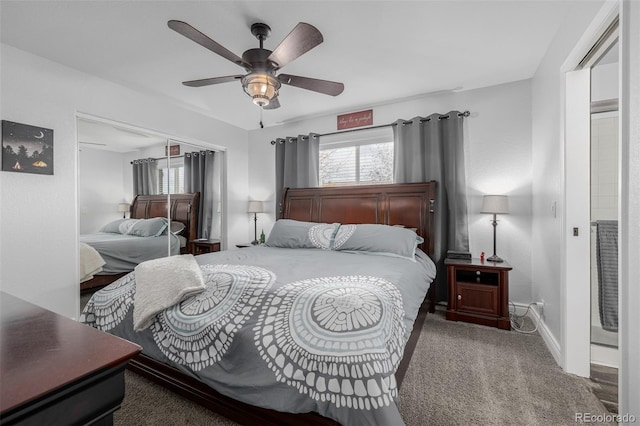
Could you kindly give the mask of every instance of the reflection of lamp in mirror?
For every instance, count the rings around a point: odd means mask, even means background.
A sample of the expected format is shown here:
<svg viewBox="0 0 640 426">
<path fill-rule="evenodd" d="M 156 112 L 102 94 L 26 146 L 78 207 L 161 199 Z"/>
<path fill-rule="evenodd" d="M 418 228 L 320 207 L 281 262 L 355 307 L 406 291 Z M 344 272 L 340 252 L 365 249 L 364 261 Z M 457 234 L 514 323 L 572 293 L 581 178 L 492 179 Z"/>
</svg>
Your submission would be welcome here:
<svg viewBox="0 0 640 426">
<path fill-rule="evenodd" d="M 252 245 L 256 245 L 259 243 L 257 237 L 257 213 L 263 213 L 263 201 L 249 201 L 248 206 L 248 213 L 254 213 L 254 239 L 251 243 Z"/>
<path fill-rule="evenodd" d="M 495 262 L 504 262 L 501 258 L 496 255 L 496 229 L 498 222 L 496 218 L 497 214 L 509 214 L 509 208 L 508 197 L 504 195 L 485 195 L 483 198 L 481 213 L 486 213 L 493 214 L 493 218 L 492 222 L 493 228 L 493 255 L 487 258 L 488 261 Z"/>
<path fill-rule="evenodd" d="M 130 208 L 130 205 L 127 203 L 119 203 L 118 206 L 118 212 L 122 212 L 123 214 L 123 218 L 126 218 L 126 213 L 129 212 Z"/>
</svg>

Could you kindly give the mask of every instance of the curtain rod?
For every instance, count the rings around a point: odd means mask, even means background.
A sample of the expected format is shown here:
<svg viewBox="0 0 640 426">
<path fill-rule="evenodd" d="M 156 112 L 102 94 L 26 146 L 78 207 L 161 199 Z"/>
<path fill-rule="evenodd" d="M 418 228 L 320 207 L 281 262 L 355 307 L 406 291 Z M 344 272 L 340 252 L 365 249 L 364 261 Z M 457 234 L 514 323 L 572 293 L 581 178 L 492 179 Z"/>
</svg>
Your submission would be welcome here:
<svg viewBox="0 0 640 426">
<path fill-rule="evenodd" d="M 130 164 L 134 164 L 135 161 L 154 160 L 156 161 L 165 160 L 167 159 L 166 155 L 165 157 L 156 157 L 158 158 L 151 157 L 135 160 L 130 162 Z M 167 158 L 179 158 L 184 157 L 185 154 L 181 154 L 183 155 L 176 155 L 170 156 Z"/>
<path fill-rule="evenodd" d="M 381 128 L 393 126 L 397 126 L 397 121 L 392 123 L 379 125 L 360 128 L 350 129 L 332 132 L 322 134 L 318 134 L 319 137 L 352 132 L 359 131 Z M 460 117 L 466 117 L 470 116 L 470 111 L 464 111 L 464 112 L 456 114 Z M 437 118 L 440 119 L 448 119 L 451 117 L 448 115 L 442 115 Z M 420 123 L 430 121 L 430 118 L 426 118 L 424 119 L 420 119 Z M 272 139 L 271 144 L 274 145 L 278 142 Z M 403 124 L 410 124 L 412 121 L 404 121 Z M 296 138 L 290 138 L 293 139 L 298 139 Z"/>
<path fill-rule="evenodd" d="M 165 157 L 156 157 L 158 158 L 151 157 L 135 160 L 130 162 L 130 164 L 134 164 L 134 161 L 155 160 L 156 161 L 165 160 L 167 159 L 166 155 Z M 185 154 L 169 156 L 168 158 L 170 159 L 175 158 L 182 158 L 186 156 L 187 155 L 191 155 L 194 153 L 192 152 L 190 153 L 185 153 Z M 210 151 L 215 153 L 217 151 L 209 150 L 203 150 L 195 152 L 197 153 Z"/>
</svg>

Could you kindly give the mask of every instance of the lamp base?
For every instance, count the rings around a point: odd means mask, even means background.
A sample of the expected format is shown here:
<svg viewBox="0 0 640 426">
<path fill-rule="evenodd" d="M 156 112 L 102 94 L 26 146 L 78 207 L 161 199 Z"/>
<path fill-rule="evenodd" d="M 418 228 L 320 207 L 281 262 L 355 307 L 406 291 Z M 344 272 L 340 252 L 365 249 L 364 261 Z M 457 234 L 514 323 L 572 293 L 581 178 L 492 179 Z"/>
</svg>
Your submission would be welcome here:
<svg viewBox="0 0 640 426">
<path fill-rule="evenodd" d="M 254 240 L 250 243 L 253 245 L 257 245 L 259 244 L 258 240 Z"/>
<path fill-rule="evenodd" d="M 504 262 L 504 260 L 496 255 L 494 254 L 486 259 L 487 261 L 492 262 L 501 263 L 499 262 Z"/>
</svg>

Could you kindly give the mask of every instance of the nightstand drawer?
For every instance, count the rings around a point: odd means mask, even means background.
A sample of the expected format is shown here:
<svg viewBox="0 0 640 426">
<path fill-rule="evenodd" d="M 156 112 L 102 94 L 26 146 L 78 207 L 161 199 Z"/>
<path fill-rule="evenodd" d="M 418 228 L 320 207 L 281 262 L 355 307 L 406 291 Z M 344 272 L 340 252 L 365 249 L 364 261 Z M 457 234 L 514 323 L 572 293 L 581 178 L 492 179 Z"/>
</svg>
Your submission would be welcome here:
<svg viewBox="0 0 640 426">
<path fill-rule="evenodd" d="M 456 286 L 457 293 L 455 296 L 455 303 L 457 311 L 463 311 L 494 315 L 499 315 L 499 296 L 497 284 L 496 285 L 470 284 L 458 282 Z"/>
<path fill-rule="evenodd" d="M 457 282 L 473 283 L 489 285 L 498 286 L 500 281 L 500 277 L 498 272 L 489 271 L 485 270 L 477 270 L 457 269 L 455 274 L 455 278 Z"/>
</svg>

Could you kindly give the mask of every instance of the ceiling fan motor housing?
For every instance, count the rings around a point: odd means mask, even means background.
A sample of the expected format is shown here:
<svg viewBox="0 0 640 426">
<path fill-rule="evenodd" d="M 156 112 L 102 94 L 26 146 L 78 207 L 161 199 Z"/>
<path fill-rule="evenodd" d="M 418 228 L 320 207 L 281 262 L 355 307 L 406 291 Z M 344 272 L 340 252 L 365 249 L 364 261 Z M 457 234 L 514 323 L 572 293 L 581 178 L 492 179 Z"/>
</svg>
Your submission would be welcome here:
<svg viewBox="0 0 640 426">
<path fill-rule="evenodd" d="M 248 72 L 257 71 L 266 72 L 272 74 L 274 74 L 277 69 L 277 65 L 275 62 L 268 60 L 268 59 L 272 52 L 271 50 L 260 48 L 253 48 L 245 51 L 242 55 L 242 60 L 247 64 L 251 65 L 251 68 L 245 68 Z"/>
</svg>

